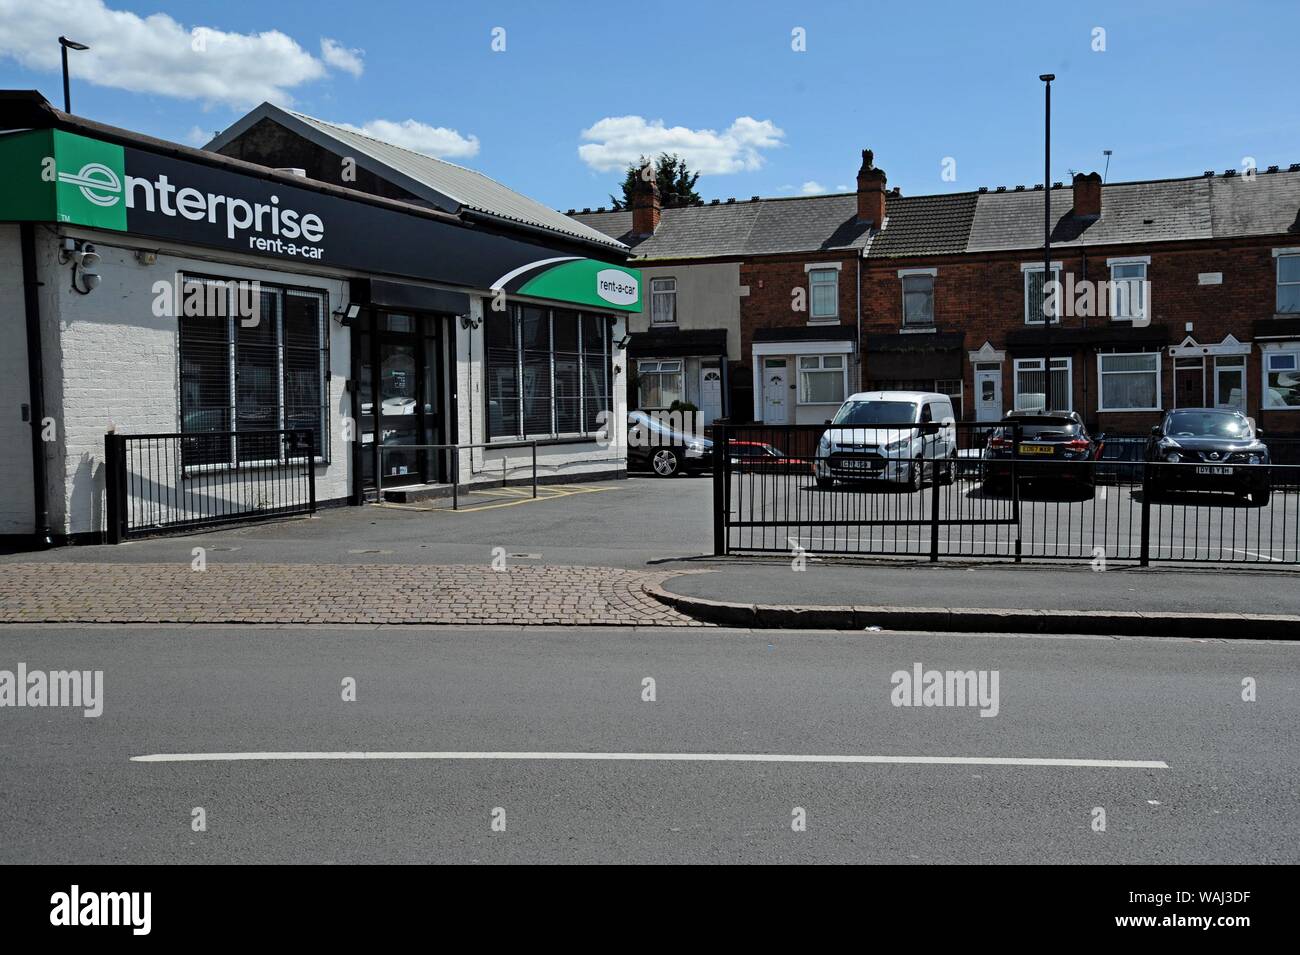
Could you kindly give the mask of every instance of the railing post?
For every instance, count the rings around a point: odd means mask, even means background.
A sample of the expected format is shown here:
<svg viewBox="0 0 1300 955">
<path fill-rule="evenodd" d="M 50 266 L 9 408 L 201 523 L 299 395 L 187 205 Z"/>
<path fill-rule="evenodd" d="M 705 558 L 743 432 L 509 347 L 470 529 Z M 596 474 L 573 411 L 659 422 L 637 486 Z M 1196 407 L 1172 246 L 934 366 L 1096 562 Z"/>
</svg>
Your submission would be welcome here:
<svg viewBox="0 0 1300 955">
<path fill-rule="evenodd" d="M 939 555 L 939 504 L 940 500 L 938 464 L 938 457 L 932 454 L 931 467 L 931 511 L 930 534 L 930 562 L 937 562 Z M 932 450 L 937 447 L 937 441 L 931 445 Z M 924 475 L 924 459 L 923 457 L 922 470 L 922 478 Z"/>
<path fill-rule="evenodd" d="M 306 434 L 305 460 L 308 478 L 309 504 L 309 514 L 315 515 L 317 510 L 316 487 L 316 475 L 314 455 L 314 440 L 315 434 L 313 430 L 309 429 Z"/>
<path fill-rule="evenodd" d="M 1145 567 L 1149 566 L 1150 520 L 1151 515 L 1150 506 L 1150 476 L 1151 462 L 1142 461 L 1142 497 L 1140 543 L 1140 566 Z"/>
<path fill-rule="evenodd" d="M 537 464 L 537 442 L 535 439 L 531 442 L 532 462 L 532 497 L 536 500 L 538 493 Z"/>
<path fill-rule="evenodd" d="M 453 491 L 453 510 L 458 510 L 459 461 L 459 446 L 454 446 L 451 448 L 452 468 L 453 472 L 451 476 Z M 471 459 L 473 451 L 471 447 Z"/>
<path fill-rule="evenodd" d="M 124 439 L 112 431 L 105 433 L 105 511 L 107 544 L 120 544 L 123 538 L 124 508 L 125 473 Z"/>
<path fill-rule="evenodd" d="M 376 418 L 375 439 L 376 443 L 375 462 L 375 487 L 376 493 L 375 504 L 383 504 L 383 459 L 384 449 L 382 443 L 382 428 L 379 422 L 378 415 Z"/>
<path fill-rule="evenodd" d="M 1016 531 L 1014 563 L 1020 563 L 1022 559 L 1022 541 L 1023 537 L 1021 516 L 1018 473 L 1018 459 L 1021 439 L 1022 435 L 1020 422 L 1015 422 L 1012 427 L 1011 484 L 1012 506 L 1012 518 L 1015 524 Z"/>
<path fill-rule="evenodd" d="M 727 552 L 727 509 L 725 489 L 728 479 L 727 473 L 728 455 L 728 426 L 724 424 L 715 428 L 715 435 L 713 445 L 713 500 L 714 552 L 715 556 L 725 556 Z"/>
</svg>

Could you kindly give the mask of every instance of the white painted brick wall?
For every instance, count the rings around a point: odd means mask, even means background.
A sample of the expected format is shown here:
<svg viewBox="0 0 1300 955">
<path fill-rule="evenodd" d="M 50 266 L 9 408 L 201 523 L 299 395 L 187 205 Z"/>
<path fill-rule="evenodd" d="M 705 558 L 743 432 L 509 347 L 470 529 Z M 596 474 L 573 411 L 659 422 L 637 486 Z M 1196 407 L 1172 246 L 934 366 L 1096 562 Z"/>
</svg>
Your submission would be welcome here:
<svg viewBox="0 0 1300 955">
<path fill-rule="evenodd" d="M 32 461 L 30 451 L 30 424 L 22 420 L 22 406 L 29 403 L 29 386 L 19 226 L 0 224 L 0 535 L 27 535 L 34 531 L 34 517 L 32 487 Z"/>
</svg>

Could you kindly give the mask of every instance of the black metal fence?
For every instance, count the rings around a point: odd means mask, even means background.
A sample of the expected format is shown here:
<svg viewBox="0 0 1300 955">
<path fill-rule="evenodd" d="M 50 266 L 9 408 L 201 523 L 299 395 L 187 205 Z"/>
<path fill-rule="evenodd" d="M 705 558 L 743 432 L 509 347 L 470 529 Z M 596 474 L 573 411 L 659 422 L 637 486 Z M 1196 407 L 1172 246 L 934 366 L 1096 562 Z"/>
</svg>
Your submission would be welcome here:
<svg viewBox="0 0 1300 955">
<path fill-rule="evenodd" d="M 1112 438 L 1073 450 L 1069 460 L 1057 453 L 1041 456 L 1019 427 L 998 422 L 858 426 L 835 435 L 827 425 L 718 425 L 713 432 L 715 554 L 756 553 L 903 556 L 932 560 L 953 557 L 1137 562 L 1178 561 L 1271 564 L 1300 564 L 1300 464 L 1146 463 L 1144 438 Z M 1282 441 L 1275 444 L 1272 462 L 1294 460 L 1297 443 Z"/>
<path fill-rule="evenodd" d="M 314 433 L 310 430 L 279 430 L 128 435 L 110 433 L 105 436 L 106 504 L 105 511 L 106 536 L 109 544 L 144 535 L 195 529 L 245 520 L 316 512 Z"/>
</svg>

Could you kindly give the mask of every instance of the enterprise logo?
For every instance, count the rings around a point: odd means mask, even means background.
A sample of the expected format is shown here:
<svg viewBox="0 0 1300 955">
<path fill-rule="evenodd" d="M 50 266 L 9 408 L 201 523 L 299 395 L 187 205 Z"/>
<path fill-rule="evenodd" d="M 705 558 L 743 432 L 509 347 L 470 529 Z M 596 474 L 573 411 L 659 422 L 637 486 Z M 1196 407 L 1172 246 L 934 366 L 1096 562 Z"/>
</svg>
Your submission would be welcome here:
<svg viewBox="0 0 1300 955">
<path fill-rule="evenodd" d="M 114 171 L 102 163 L 93 162 L 85 165 L 76 173 L 59 173 L 58 178 L 60 182 L 79 187 L 81 194 L 90 202 L 101 207 L 111 207 L 117 204 L 121 197 L 123 183 Z"/>
</svg>

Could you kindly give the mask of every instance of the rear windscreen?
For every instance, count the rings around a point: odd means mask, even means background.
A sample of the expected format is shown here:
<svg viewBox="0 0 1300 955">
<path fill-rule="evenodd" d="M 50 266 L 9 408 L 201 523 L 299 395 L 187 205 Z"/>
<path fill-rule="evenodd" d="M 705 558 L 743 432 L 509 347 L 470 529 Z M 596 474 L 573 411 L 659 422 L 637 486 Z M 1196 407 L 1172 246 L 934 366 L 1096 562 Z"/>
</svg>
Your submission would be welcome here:
<svg viewBox="0 0 1300 955">
<path fill-rule="evenodd" d="M 1077 422 L 1059 419 L 1029 419 L 1021 422 L 1021 437 L 1026 440 L 1037 439 L 1042 440 L 1075 438 L 1080 434 L 1080 428 Z M 1006 433 L 1009 437 L 1012 429 L 1007 429 Z"/>
</svg>

